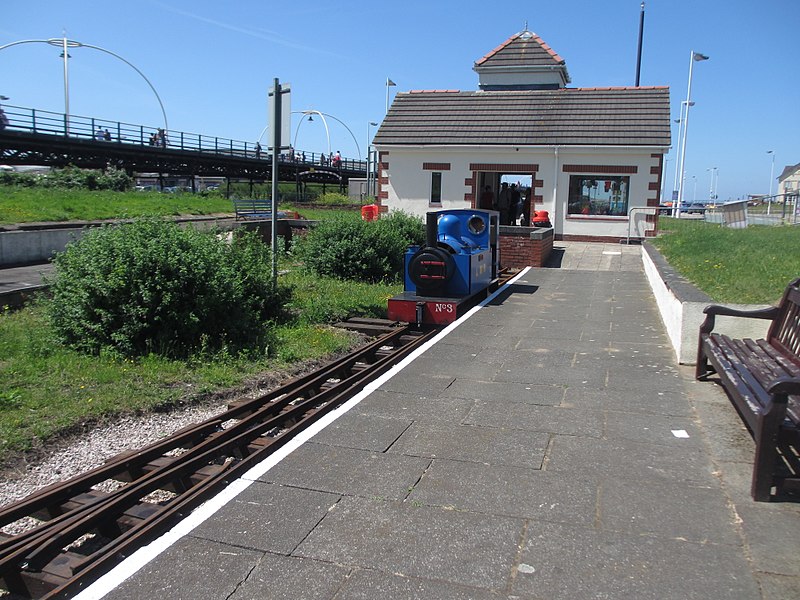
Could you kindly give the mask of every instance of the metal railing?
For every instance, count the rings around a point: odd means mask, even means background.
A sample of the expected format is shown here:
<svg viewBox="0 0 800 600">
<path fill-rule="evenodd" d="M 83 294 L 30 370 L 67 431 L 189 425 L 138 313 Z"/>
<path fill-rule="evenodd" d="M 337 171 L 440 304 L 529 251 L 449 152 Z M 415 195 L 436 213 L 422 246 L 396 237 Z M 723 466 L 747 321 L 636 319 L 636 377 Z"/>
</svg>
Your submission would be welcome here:
<svg viewBox="0 0 800 600">
<path fill-rule="evenodd" d="M 127 144 L 172 150 L 218 154 L 226 156 L 268 161 L 272 157 L 256 143 L 200 134 L 96 118 L 65 114 L 18 106 L 2 105 L 8 121 L 7 130 L 44 135 L 53 135 L 78 140 L 87 140 L 106 143 Z M 334 157 L 318 153 L 292 150 L 281 154 L 279 158 L 282 163 L 294 163 L 337 168 L 350 171 L 366 171 L 366 160 L 342 158 L 337 165 Z"/>
</svg>

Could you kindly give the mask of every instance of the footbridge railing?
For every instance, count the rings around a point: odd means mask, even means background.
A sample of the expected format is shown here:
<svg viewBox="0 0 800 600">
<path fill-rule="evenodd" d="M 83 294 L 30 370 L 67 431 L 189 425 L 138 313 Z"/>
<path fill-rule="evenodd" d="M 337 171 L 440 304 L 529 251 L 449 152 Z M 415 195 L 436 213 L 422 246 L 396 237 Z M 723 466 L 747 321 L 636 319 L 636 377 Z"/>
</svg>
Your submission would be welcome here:
<svg viewBox="0 0 800 600">
<path fill-rule="evenodd" d="M 65 114 L 4 104 L 2 108 L 7 120 L 6 131 L 115 144 L 135 145 L 151 148 L 165 148 L 189 152 L 210 153 L 239 158 L 270 161 L 271 157 L 258 143 L 200 134 L 97 118 Z M 292 150 L 280 154 L 280 162 L 339 167 L 349 171 L 366 171 L 366 160 L 343 158 L 338 163 L 333 157 L 311 152 Z"/>
</svg>

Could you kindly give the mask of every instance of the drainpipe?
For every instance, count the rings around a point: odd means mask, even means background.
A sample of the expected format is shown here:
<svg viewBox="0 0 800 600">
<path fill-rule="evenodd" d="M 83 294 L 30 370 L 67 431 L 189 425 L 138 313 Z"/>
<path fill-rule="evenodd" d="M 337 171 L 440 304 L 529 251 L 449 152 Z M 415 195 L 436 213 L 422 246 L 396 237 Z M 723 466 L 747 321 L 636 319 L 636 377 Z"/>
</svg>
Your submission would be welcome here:
<svg viewBox="0 0 800 600">
<path fill-rule="evenodd" d="M 560 225 L 558 198 L 558 185 L 559 163 L 559 146 L 553 146 L 554 154 L 554 163 L 553 196 L 553 215 L 552 224 L 554 228 L 554 236 L 557 232 L 558 228 Z M 562 232 L 563 234 L 563 227 Z"/>
</svg>

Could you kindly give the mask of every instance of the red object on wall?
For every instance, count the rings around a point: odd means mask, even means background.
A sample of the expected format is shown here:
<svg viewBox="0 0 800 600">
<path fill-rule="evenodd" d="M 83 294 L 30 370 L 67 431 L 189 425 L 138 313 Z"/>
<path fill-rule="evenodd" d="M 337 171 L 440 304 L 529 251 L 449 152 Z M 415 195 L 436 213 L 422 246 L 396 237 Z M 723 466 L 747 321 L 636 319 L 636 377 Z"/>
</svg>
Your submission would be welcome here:
<svg viewBox="0 0 800 600">
<path fill-rule="evenodd" d="M 365 221 L 374 221 L 378 219 L 379 206 L 374 204 L 362 206 L 361 213 L 362 219 Z"/>
</svg>

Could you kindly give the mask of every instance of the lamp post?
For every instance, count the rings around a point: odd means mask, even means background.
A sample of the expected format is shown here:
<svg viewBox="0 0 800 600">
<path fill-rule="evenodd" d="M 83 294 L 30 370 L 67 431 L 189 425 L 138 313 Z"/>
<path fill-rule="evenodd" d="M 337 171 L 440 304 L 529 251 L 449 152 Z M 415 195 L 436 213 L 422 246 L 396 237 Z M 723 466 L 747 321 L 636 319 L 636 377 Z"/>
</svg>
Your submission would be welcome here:
<svg viewBox="0 0 800 600">
<path fill-rule="evenodd" d="M 330 137 L 328 125 L 326 117 L 334 120 L 343 126 L 351 136 L 354 142 L 357 152 L 359 160 L 362 158 L 360 151 L 360 147 L 355 136 L 348 126 L 342 121 L 336 117 L 328 113 L 324 113 L 317 110 L 298 111 L 305 116 L 309 116 L 309 121 L 313 121 L 312 115 L 316 115 L 321 118 L 325 127 L 328 145 L 328 153 L 331 154 Z M 302 118 L 296 130 L 294 142 L 293 146 L 296 146 L 296 140 L 300 125 L 303 122 Z"/>
<path fill-rule="evenodd" d="M 367 135 L 366 158 L 367 182 L 367 195 L 373 197 L 374 197 L 374 180 L 372 166 L 371 141 L 371 127 L 376 127 L 379 123 L 370 121 L 367 126 Z"/>
<path fill-rule="evenodd" d="M 680 115 L 679 119 L 673 121 L 679 125 L 677 137 L 678 142 L 676 146 L 676 151 L 675 172 L 672 191 L 673 191 L 672 199 L 673 205 L 677 201 L 678 179 L 679 175 L 680 159 L 680 143 L 682 128 L 684 120 L 684 110 L 687 104 L 686 101 L 681 101 L 680 110 Z M 690 105 L 694 105 L 693 101 Z"/>
<path fill-rule="evenodd" d="M 65 35 L 61 38 L 54 38 L 46 40 L 24 40 L 13 42 L 0 46 L 0 51 L 13 46 L 31 43 L 44 43 L 61 48 L 63 61 L 65 106 L 65 134 L 69 133 L 68 128 L 70 112 L 69 98 L 68 60 L 70 57 L 68 50 L 71 48 L 77 48 L 82 47 L 97 50 L 113 57 L 125 63 L 140 75 L 148 85 L 154 94 L 159 104 L 164 121 L 164 128 L 166 132 L 169 128 L 167 118 L 163 103 L 154 86 L 141 70 L 124 58 L 117 54 L 111 51 L 101 47 L 72 40 L 68 40 Z"/>
<path fill-rule="evenodd" d="M 767 154 L 771 155 L 771 165 L 769 185 L 769 192 L 767 200 L 768 206 L 767 211 L 767 215 L 769 215 L 772 202 L 772 188 L 774 173 L 774 169 L 775 155 L 773 150 L 768 150 Z"/>
<path fill-rule="evenodd" d="M 708 172 L 710 172 L 710 182 L 709 197 L 709 201 L 712 202 L 716 200 L 715 187 L 715 178 L 718 168 L 719 167 L 712 167 L 707 169 Z"/>
<path fill-rule="evenodd" d="M 686 148 L 687 137 L 689 121 L 689 115 L 691 104 L 691 93 L 693 66 L 694 62 L 708 60 L 708 56 L 696 52 L 692 50 L 690 57 L 690 62 L 686 103 L 686 109 L 683 126 L 683 135 L 681 144 L 680 171 L 682 175 L 679 181 L 678 197 L 677 206 L 673 206 L 673 216 L 680 218 L 680 213 L 679 207 L 683 200 L 685 164 Z"/>
</svg>

